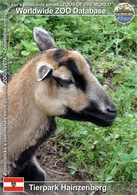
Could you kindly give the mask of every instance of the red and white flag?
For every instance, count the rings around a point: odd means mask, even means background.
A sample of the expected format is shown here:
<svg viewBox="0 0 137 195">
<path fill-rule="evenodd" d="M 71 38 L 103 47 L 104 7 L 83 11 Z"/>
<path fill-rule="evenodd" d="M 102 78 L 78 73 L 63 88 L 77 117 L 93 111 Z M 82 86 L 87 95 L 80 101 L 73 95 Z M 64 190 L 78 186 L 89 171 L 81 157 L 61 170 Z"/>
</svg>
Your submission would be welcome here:
<svg viewBox="0 0 137 195">
<path fill-rule="evenodd" d="M 24 178 L 20 177 L 6 177 L 8 178 L 3 178 L 3 191 L 6 192 L 24 192 Z"/>
</svg>

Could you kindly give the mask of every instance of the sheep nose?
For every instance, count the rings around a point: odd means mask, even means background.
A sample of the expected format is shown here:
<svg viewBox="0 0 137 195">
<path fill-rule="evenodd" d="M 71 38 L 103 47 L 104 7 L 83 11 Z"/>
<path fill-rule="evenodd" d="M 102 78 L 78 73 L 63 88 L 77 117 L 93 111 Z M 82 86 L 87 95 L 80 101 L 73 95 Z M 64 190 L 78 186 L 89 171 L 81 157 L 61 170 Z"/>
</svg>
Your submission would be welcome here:
<svg viewBox="0 0 137 195">
<path fill-rule="evenodd" d="M 111 114 L 117 115 L 117 109 L 115 105 L 113 103 L 112 105 L 108 105 L 106 109 L 107 112 Z"/>
</svg>

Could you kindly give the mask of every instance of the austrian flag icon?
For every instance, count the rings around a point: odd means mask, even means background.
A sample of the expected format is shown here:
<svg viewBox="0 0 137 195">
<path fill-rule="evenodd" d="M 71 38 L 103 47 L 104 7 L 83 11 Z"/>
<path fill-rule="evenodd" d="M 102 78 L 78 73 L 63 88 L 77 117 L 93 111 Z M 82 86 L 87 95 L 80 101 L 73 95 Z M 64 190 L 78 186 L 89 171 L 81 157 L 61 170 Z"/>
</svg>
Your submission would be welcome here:
<svg viewBox="0 0 137 195">
<path fill-rule="evenodd" d="M 24 192 L 24 178 L 20 177 L 6 177 L 8 178 L 3 178 L 3 191 L 6 192 Z"/>
</svg>

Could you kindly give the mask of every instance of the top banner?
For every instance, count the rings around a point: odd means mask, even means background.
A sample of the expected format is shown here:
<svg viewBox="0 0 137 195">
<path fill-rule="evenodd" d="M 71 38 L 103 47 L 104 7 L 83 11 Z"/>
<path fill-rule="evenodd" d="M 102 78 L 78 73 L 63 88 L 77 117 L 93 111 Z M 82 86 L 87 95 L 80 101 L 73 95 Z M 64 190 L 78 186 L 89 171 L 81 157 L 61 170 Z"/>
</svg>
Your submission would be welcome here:
<svg viewBox="0 0 137 195">
<path fill-rule="evenodd" d="M 130 9 L 132 10 L 134 15 L 136 15 L 137 11 L 137 2 L 129 1 L 129 3 L 121 1 L 107 1 L 109 0 L 103 1 L 87 1 L 67 2 L 53 2 L 55 1 L 49 2 L 47 1 L 46 3 L 42 1 L 40 3 L 38 2 L 33 1 L 33 4 L 30 0 L 29 2 L 24 0 L 25 1 L 21 1 L 14 3 L 5 4 L 3 0 L 3 2 L 1 6 L 1 12 L 2 12 L 6 9 L 10 8 L 10 11 L 15 14 L 26 15 L 114 15 L 115 13 L 115 9 L 118 5 L 118 11 L 121 11 L 122 16 L 129 16 Z"/>
</svg>

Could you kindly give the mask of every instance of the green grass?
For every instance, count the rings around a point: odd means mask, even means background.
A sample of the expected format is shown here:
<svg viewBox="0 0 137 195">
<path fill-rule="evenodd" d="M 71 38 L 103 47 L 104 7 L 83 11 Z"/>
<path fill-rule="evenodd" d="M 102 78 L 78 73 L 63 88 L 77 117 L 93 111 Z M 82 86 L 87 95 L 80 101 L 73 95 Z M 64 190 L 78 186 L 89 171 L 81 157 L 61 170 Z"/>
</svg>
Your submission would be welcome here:
<svg viewBox="0 0 137 195">
<path fill-rule="evenodd" d="M 52 35 L 55 39 L 58 46 L 63 48 L 74 49 L 82 52 L 84 56 L 88 57 L 93 66 L 93 72 L 105 89 L 118 108 L 118 116 L 113 126 L 106 128 L 98 127 L 90 123 L 79 122 L 57 119 L 58 124 L 58 128 L 54 135 L 60 148 L 60 153 L 62 157 L 62 161 L 66 163 L 72 175 L 79 173 L 88 175 L 99 181 L 132 181 L 137 179 L 137 94 L 137 57 L 136 53 L 137 43 L 137 17 L 134 18 L 133 22 L 127 25 L 122 25 L 115 21 L 114 17 L 106 17 L 70 16 L 55 16 L 14 16 L 10 15 L 8 24 L 9 40 L 9 45 L 7 57 L 9 62 L 8 69 L 12 74 L 16 73 L 24 64 L 27 60 L 35 54 L 38 50 L 35 43 L 34 44 L 32 33 L 34 26 L 42 27 L 50 31 Z M 3 30 L 1 24 L 0 33 L 2 38 Z M 1 40 L 0 44 L 4 44 Z M 2 55 L 2 51 L 0 51 L 0 55 Z"/>
</svg>

